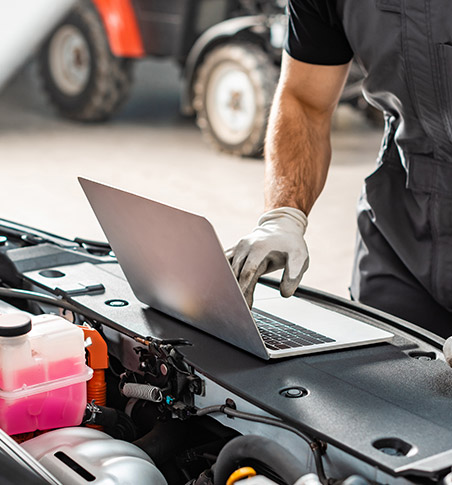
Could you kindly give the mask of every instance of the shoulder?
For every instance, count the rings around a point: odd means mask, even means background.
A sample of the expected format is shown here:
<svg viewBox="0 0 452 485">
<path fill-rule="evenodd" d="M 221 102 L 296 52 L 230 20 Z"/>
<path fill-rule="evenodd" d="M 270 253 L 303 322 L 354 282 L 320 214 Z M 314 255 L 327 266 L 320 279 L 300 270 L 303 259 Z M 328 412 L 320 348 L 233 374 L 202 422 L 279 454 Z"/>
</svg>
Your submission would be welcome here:
<svg viewBox="0 0 452 485">
<path fill-rule="evenodd" d="M 297 14 L 301 21 L 305 18 L 310 18 L 315 19 L 333 27 L 341 24 L 337 11 L 336 4 L 336 0 L 289 0 L 288 3 L 289 12 Z"/>
<path fill-rule="evenodd" d="M 346 64 L 352 59 L 353 53 L 344 32 L 337 10 L 336 0 L 288 0 L 289 26 L 285 47 L 290 56 L 297 60 L 313 64 L 332 65 Z"/>
</svg>

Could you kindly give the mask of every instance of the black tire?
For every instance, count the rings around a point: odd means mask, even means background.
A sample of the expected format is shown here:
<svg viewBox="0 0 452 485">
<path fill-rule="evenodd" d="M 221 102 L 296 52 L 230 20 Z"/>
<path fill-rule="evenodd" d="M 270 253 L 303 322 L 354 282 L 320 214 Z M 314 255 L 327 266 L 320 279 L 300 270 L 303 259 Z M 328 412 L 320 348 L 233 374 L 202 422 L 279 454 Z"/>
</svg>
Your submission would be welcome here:
<svg viewBox="0 0 452 485">
<path fill-rule="evenodd" d="M 193 104 L 197 117 L 197 123 L 206 139 L 219 150 L 242 156 L 253 157 L 262 155 L 266 128 L 270 109 L 279 73 L 279 69 L 275 65 L 273 61 L 263 50 L 253 43 L 229 43 L 217 47 L 208 53 L 198 69 L 194 84 L 194 97 Z M 213 91 L 216 83 L 221 81 L 222 72 L 227 75 L 228 70 L 236 73 L 237 90 L 230 93 L 230 99 L 231 105 L 230 112 L 243 110 L 243 98 L 247 95 L 247 102 L 254 107 L 242 129 L 231 128 L 232 124 L 232 118 L 227 123 L 226 117 L 222 117 L 219 111 L 218 103 L 212 101 Z M 229 100 L 229 92 L 224 95 Z M 232 98 L 236 95 L 235 102 Z"/>
<path fill-rule="evenodd" d="M 44 88 L 51 102 L 64 117 L 81 121 L 103 121 L 112 116 L 127 97 L 132 79 L 132 60 L 114 57 L 110 50 L 107 37 L 101 20 L 97 12 L 89 0 L 80 0 L 65 20 L 55 29 L 41 49 L 38 60 L 40 74 Z M 69 35 L 78 40 L 82 48 L 74 49 L 71 56 L 63 56 L 64 46 L 59 46 L 57 42 L 64 43 L 64 35 Z M 83 80 L 77 80 L 77 76 L 68 76 L 69 69 L 63 70 L 69 62 L 82 64 L 83 69 L 79 71 L 79 78 L 83 72 Z M 64 58 L 72 57 L 68 63 L 64 64 Z M 77 61 L 76 56 L 83 59 Z"/>
</svg>

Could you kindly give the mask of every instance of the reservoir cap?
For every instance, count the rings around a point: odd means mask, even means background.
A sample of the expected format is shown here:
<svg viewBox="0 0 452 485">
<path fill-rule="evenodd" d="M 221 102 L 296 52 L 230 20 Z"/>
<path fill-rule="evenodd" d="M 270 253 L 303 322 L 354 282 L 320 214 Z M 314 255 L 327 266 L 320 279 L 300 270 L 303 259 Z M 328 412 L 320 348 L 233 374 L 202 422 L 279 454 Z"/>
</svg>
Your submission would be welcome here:
<svg viewBox="0 0 452 485">
<path fill-rule="evenodd" d="M 23 313 L 13 313 L 9 314 L 0 314 L 0 337 L 11 337 L 25 335 L 30 331 L 32 327 L 31 318 L 27 314 Z"/>
</svg>

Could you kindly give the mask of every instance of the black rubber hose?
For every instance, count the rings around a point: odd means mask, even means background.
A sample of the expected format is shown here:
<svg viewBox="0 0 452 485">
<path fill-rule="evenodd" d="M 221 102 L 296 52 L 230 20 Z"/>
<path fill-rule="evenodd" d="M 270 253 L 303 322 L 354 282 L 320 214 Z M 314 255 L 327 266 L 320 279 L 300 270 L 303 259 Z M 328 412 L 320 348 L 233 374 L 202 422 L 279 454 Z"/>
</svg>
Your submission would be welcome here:
<svg viewBox="0 0 452 485">
<path fill-rule="evenodd" d="M 125 413 L 117 409 L 103 406 L 96 406 L 96 411 L 94 414 L 87 408 L 85 415 L 85 422 L 87 421 L 91 424 L 103 426 L 105 432 L 114 438 L 131 442 L 136 439 L 137 431 L 132 419 Z"/>
<path fill-rule="evenodd" d="M 274 441 L 260 436 L 250 435 L 234 438 L 221 450 L 216 463 L 214 478 L 214 485 L 225 485 L 231 474 L 240 466 L 246 466 L 247 460 L 257 461 L 262 463 L 273 471 L 284 480 L 287 485 L 292 485 L 302 476 L 308 472 L 303 464 L 292 454 L 280 445 Z"/>
<path fill-rule="evenodd" d="M 292 432 L 304 440 L 310 447 L 315 459 L 316 469 L 320 482 L 324 485 L 328 485 L 329 480 L 326 476 L 323 465 L 322 456 L 322 451 L 319 442 L 311 438 L 307 435 L 299 430 L 289 425 L 278 419 L 239 411 L 231 408 L 225 405 L 213 405 L 204 408 L 198 409 L 196 413 L 197 416 L 202 416 L 219 412 L 227 415 L 228 416 L 255 422 L 258 422 L 282 428 Z"/>
<path fill-rule="evenodd" d="M 6 288 L 0 287 L 0 298 L 14 298 L 32 301 L 35 301 L 51 305 L 57 307 L 65 309 L 77 314 L 82 315 L 88 318 L 95 318 L 88 309 L 83 310 L 78 308 L 72 304 L 58 297 L 49 296 L 47 295 L 32 291 L 14 288 Z"/>
<path fill-rule="evenodd" d="M 188 447 L 189 440 L 193 435 L 191 425 L 188 421 L 171 420 L 166 422 L 158 422 L 151 431 L 133 443 L 147 453 L 158 467 L 162 466 L 172 458 Z"/>
<path fill-rule="evenodd" d="M 76 307 L 69 303 L 61 299 L 50 296 L 36 292 L 21 289 L 5 288 L 0 288 L 0 297 L 5 298 L 15 298 L 36 301 L 63 308 L 75 312 L 81 312 Z"/>
<path fill-rule="evenodd" d="M 365 478 L 358 475 L 353 475 L 344 480 L 342 484 L 343 485 L 370 485 L 370 482 L 366 479 Z"/>
</svg>

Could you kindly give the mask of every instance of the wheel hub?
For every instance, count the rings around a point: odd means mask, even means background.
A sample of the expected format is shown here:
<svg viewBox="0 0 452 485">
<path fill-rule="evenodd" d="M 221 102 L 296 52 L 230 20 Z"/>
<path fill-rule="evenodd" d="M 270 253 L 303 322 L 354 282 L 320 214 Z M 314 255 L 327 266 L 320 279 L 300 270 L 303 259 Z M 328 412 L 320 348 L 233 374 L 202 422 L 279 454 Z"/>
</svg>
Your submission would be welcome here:
<svg viewBox="0 0 452 485">
<path fill-rule="evenodd" d="M 91 69 L 91 57 L 87 41 L 81 31 L 74 26 L 70 25 L 64 25 L 53 35 L 49 48 L 49 62 L 50 72 L 57 87 L 65 94 L 69 96 L 77 96 L 83 91 L 89 80 Z"/>
<path fill-rule="evenodd" d="M 234 111 L 243 111 L 242 98 L 243 94 L 239 91 L 231 91 L 230 95 L 230 99 L 228 105 L 229 108 Z"/>
<path fill-rule="evenodd" d="M 233 62 L 220 65 L 212 75 L 207 90 L 206 104 L 209 115 L 209 119 L 213 129 L 218 137 L 227 143 L 233 145 L 243 142 L 251 133 L 256 112 L 256 102 L 254 89 L 251 81 L 248 75 L 236 65 Z"/>
</svg>

